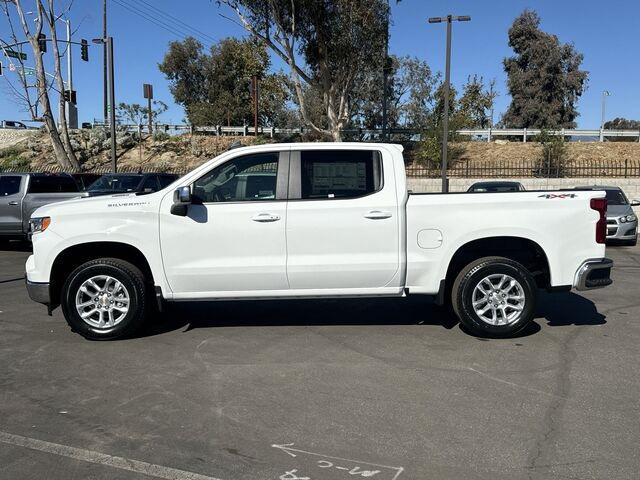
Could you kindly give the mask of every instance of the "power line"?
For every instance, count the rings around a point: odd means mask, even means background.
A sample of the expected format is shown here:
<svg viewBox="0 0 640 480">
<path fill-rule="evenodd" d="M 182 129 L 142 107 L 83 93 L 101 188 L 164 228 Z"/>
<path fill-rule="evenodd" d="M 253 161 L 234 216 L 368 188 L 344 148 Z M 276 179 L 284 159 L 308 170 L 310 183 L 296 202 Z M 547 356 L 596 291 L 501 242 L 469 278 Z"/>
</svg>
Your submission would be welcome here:
<svg viewBox="0 0 640 480">
<path fill-rule="evenodd" d="M 124 0 L 112 0 L 117 4 L 130 12 L 143 18 L 149 22 L 154 24 L 159 27 L 167 31 L 173 35 L 181 39 L 184 39 L 189 36 L 193 36 L 189 32 L 175 26 L 169 24 L 162 20 L 158 19 L 134 6 L 124 3 Z"/>
<path fill-rule="evenodd" d="M 145 5 L 154 11 L 161 16 L 173 22 L 176 22 L 184 27 L 184 28 L 193 32 L 198 36 L 198 35 L 207 40 L 213 43 L 215 43 L 217 40 L 208 34 L 188 24 L 176 17 L 166 12 L 144 0 L 134 0 L 134 1 Z"/>
</svg>

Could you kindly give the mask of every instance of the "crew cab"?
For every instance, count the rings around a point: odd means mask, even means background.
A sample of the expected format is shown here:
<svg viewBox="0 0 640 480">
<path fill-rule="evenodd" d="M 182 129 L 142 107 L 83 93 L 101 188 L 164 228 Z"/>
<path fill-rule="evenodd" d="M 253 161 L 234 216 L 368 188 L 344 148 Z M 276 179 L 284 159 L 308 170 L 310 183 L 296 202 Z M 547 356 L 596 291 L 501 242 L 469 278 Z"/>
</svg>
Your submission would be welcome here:
<svg viewBox="0 0 640 480">
<path fill-rule="evenodd" d="M 604 191 L 548 192 L 515 192 L 476 194 L 409 194 L 401 146 L 390 144 L 344 143 L 296 143 L 265 145 L 233 149 L 200 166 L 161 191 L 145 195 L 127 194 L 73 200 L 40 208 L 32 216 L 34 254 L 26 262 L 27 288 L 32 299 L 54 308 L 60 304 L 71 329 L 93 340 L 131 335 L 164 302 L 208 300 L 339 297 L 399 297 L 424 294 L 440 304 L 449 303 L 468 330 L 485 335 L 510 336 L 526 327 L 533 320 L 538 288 L 554 291 L 582 290 L 610 285 L 612 261 L 605 258 L 606 204 Z"/>
<path fill-rule="evenodd" d="M 29 220 L 33 212 L 38 208 L 44 205 L 83 196 L 72 176 L 65 174 L 19 173 L 1 173 L 0 178 L 0 240 L 15 239 L 26 239 L 29 232 Z"/>
</svg>

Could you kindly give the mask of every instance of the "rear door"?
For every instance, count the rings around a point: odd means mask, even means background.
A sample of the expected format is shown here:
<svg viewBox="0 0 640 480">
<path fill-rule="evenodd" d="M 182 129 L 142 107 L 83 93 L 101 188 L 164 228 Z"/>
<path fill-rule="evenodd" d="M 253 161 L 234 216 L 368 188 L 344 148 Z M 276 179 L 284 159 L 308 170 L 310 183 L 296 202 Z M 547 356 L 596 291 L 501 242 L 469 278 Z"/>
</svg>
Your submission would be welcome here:
<svg viewBox="0 0 640 480">
<path fill-rule="evenodd" d="M 292 152 L 290 172 L 289 200 L 287 208 L 287 274 L 291 289 L 359 289 L 392 286 L 400 265 L 400 242 L 398 202 L 395 189 L 395 177 L 391 163 L 387 169 L 383 169 L 382 152 L 373 150 L 348 150 L 318 149 Z"/>
<path fill-rule="evenodd" d="M 22 193 L 26 180 L 26 176 L 16 175 L 0 175 L 0 235 L 12 235 L 22 233 Z"/>
</svg>

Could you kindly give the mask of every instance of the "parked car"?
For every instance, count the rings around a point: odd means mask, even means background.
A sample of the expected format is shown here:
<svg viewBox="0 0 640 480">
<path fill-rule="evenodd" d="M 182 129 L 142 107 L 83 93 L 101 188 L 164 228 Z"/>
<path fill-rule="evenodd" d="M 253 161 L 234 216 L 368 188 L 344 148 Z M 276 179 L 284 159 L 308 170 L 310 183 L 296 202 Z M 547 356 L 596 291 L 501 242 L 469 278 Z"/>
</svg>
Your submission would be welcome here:
<svg viewBox="0 0 640 480">
<path fill-rule="evenodd" d="M 593 186 L 581 186 L 574 188 L 577 190 L 602 190 L 606 192 L 607 206 L 607 240 L 622 243 L 632 246 L 637 245 L 638 227 L 638 219 L 632 208 L 634 206 L 640 206 L 640 200 L 634 200 L 630 202 L 623 191 L 620 187 L 595 185 Z"/>
<path fill-rule="evenodd" d="M 29 231 L 29 219 L 33 211 L 44 205 L 83 196 L 73 178 L 69 174 L 3 173 L 0 177 L 0 240 L 27 238 Z"/>
<path fill-rule="evenodd" d="M 18 121 L 8 120 L 4 120 L 0 122 L 0 126 L 1 128 L 12 129 L 29 129 L 29 128 L 25 123 Z"/>
<path fill-rule="evenodd" d="M 72 176 L 76 182 L 80 191 L 85 191 L 98 179 L 103 175 L 95 173 L 71 173 Z"/>
<path fill-rule="evenodd" d="M 498 192 L 525 191 L 524 187 L 521 183 L 512 181 L 485 181 L 483 182 L 477 182 L 471 185 L 467 191 L 469 193 L 485 193 L 489 192 L 493 193 Z"/>
<path fill-rule="evenodd" d="M 87 188 L 87 193 L 91 196 L 109 195 L 123 193 L 150 193 L 155 192 L 164 188 L 175 181 L 178 177 L 177 175 L 162 173 L 116 173 L 103 175 L 99 178 Z"/>
<path fill-rule="evenodd" d="M 612 261 L 605 257 L 605 193 L 601 191 L 488 193 L 483 195 L 417 194 L 408 193 L 401 145 L 367 143 L 297 143 L 254 146 L 227 151 L 178 180 L 173 187 L 143 196 L 127 195 L 73 200 L 40 208 L 32 216 L 34 254 L 26 262 L 27 287 L 31 298 L 53 309 L 59 305 L 72 329 L 88 338 L 105 339 L 129 335 L 142 325 L 154 294 L 158 303 L 191 300 L 322 297 L 363 297 L 425 295 L 442 304 L 449 301 L 464 326 L 485 336 L 510 336 L 526 327 L 534 317 L 538 287 L 553 291 L 582 290 L 609 286 Z M 243 183 L 257 188 L 236 188 Z"/>
</svg>

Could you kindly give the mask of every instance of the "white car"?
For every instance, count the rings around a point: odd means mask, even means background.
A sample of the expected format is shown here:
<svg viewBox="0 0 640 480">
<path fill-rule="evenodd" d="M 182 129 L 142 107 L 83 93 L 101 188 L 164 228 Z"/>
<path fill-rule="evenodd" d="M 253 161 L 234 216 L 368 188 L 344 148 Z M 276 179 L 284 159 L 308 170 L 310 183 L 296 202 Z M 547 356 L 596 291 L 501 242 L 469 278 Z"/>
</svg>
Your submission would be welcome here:
<svg viewBox="0 0 640 480">
<path fill-rule="evenodd" d="M 464 326 L 482 335 L 509 336 L 526 327 L 533 318 L 538 288 L 554 291 L 581 290 L 609 285 L 612 262 L 605 257 L 606 203 L 604 191 L 524 192 L 473 194 L 412 194 L 408 193 L 401 145 L 348 143 L 296 143 L 254 146 L 227 151 L 158 192 L 147 194 L 125 194 L 68 201 L 39 208 L 31 219 L 34 253 L 25 264 L 30 298 L 54 308 L 60 304 L 71 328 L 88 338 L 115 338 L 132 334 L 163 302 L 230 299 L 430 296 L 441 304 L 450 302 Z"/>
</svg>

